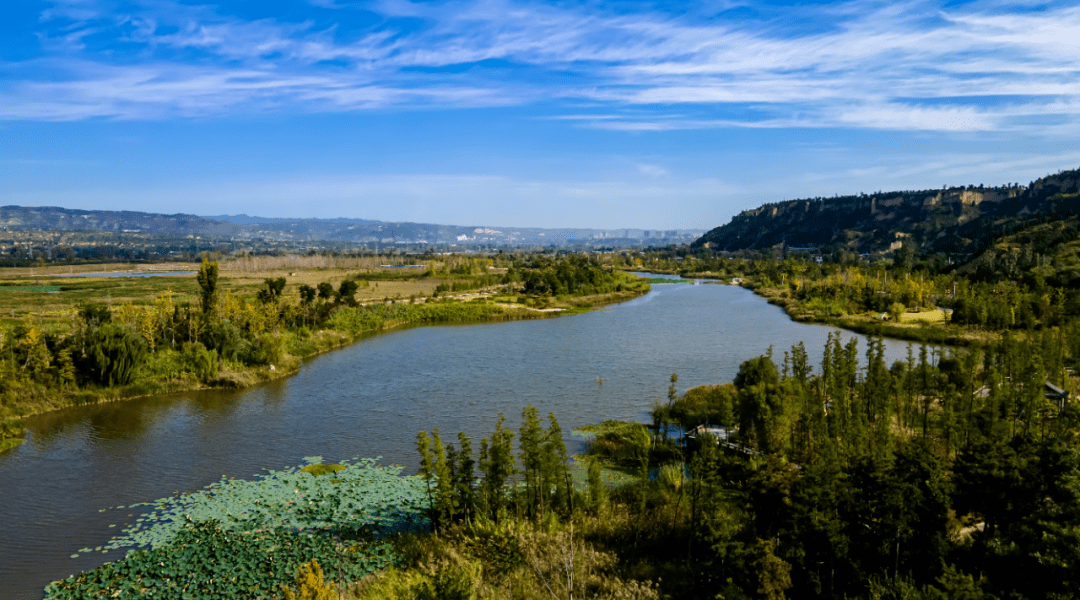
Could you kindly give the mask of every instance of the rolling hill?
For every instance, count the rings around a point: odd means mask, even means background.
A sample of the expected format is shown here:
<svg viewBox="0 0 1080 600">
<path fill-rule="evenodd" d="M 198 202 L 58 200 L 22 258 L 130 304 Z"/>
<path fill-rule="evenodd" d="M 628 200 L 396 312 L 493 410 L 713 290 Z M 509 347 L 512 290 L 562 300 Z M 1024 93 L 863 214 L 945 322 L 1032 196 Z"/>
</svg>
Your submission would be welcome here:
<svg viewBox="0 0 1080 600">
<path fill-rule="evenodd" d="M 294 244 L 336 242 L 349 244 L 404 245 L 440 245 L 506 247 L 529 246 L 614 246 L 681 244 L 688 243 L 701 234 L 702 230 L 671 230 L 503 227 L 446 225 L 339 218 L 335 219 L 273 218 L 232 215 L 207 217 L 185 214 L 170 215 L 128 211 L 84 210 L 55 207 L 2 206 L 0 210 L 0 231 L 98 232 L 136 234 L 174 238 L 200 238 L 205 240 L 286 242 Z"/>
<path fill-rule="evenodd" d="M 868 253 L 895 250 L 909 243 L 920 254 L 942 252 L 963 261 L 993 247 L 998 240 L 1027 230 L 1077 218 L 1080 213 L 1080 170 L 1069 170 L 1034 181 L 1026 186 L 1016 184 L 994 187 L 972 186 L 934 190 L 901 191 L 842 197 L 797 199 L 769 204 L 737 214 L 729 223 L 711 230 L 692 243 L 691 247 L 705 247 L 722 251 L 757 250 L 775 247 L 806 248 L 821 252 L 840 250 Z M 1058 237 L 1071 230 L 1063 225 L 1055 229 Z"/>
</svg>

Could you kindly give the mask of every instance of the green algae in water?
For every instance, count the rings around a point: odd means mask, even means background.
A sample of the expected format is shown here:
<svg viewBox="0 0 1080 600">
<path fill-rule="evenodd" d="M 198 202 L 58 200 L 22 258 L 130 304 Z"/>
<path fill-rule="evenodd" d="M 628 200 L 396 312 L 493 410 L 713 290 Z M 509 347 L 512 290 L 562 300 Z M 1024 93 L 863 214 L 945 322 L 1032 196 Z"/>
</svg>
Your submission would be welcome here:
<svg viewBox="0 0 1080 600">
<path fill-rule="evenodd" d="M 300 469 L 301 472 L 309 473 L 316 476 L 337 472 L 346 469 L 346 466 L 339 464 L 311 464 Z"/>
</svg>

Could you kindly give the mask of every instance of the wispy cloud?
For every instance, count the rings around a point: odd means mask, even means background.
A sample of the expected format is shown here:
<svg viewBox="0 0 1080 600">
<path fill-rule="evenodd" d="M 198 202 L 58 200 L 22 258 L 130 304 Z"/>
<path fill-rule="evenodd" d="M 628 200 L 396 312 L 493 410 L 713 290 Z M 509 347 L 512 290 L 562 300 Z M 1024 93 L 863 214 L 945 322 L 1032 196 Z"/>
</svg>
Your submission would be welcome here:
<svg viewBox="0 0 1080 600">
<path fill-rule="evenodd" d="M 868 192 L 880 189 L 904 189 L 903 182 L 924 181 L 936 178 L 944 186 L 978 184 L 1000 185 L 1008 182 L 1001 179 L 1002 174 L 1030 173 L 1032 177 L 1048 175 L 1058 170 L 1074 168 L 1080 161 L 1080 151 L 1071 150 L 1057 153 L 1038 153 L 1033 155 L 1012 153 L 994 153 L 976 154 L 942 153 L 929 157 L 890 157 L 888 164 L 844 168 L 831 171 L 809 172 L 802 175 L 802 186 L 832 191 L 837 182 L 861 181 L 874 187 L 863 190 Z M 846 193 L 854 193 L 855 189 L 847 189 Z M 1028 181 L 1015 181 L 1024 184 Z"/>
<path fill-rule="evenodd" d="M 668 176 L 670 175 L 670 171 L 662 166 L 661 165 L 644 163 L 637 163 L 635 166 L 640 173 L 651 178 L 658 178 Z"/>
<path fill-rule="evenodd" d="M 469 0 L 420 4 L 397 0 L 376 3 L 310 0 L 311 12 L 300 19 L 242 18 L 230 13 L 228 4 L 193 6 L 166 0 L 139 0 L 121 5 L 107 0 L 57 0 L 34 24 L 45 55 L 30 62 L 0 63 L 0 118 L 25 120 L 152 119 L 249 111 L 350 111 L 387 108 L 541 105 L 594 128 L 656 130 L 728 127 L 833 127 L 968 132 L 1024 129 L 1026 117 L 1054 116 L 1064 123 L 1077 124 L 1080 87 L 1080 6 L 1051 6 L 1035 11 L 1022 4 L 946 4 L 917 0 L 902 3 L 857 1 L 837 5 L 792 7 L 783 15 L 746 18 L 699 11 L 620 13 L 587 5 L 548 5 L 500 0 Z M 987 96 L 1012 96 L 1007 102 L 986 102 Z"/>
</svg>

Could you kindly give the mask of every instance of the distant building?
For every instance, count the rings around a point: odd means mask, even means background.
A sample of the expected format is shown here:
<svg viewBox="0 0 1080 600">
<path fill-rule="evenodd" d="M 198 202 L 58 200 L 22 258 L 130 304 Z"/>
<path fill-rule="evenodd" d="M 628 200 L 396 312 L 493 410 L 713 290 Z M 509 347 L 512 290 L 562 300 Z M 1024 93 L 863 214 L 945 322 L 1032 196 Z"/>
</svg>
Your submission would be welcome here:
<svg viewBox="0 0 1080 600">
<path fill-rule="evenodd" d="M 1069 396 L 1069 392 L 1055 385 L 1048 381 L 1044 382 L 1044 397 L 1049 400 L 1054 401 L 1058 406 L 1060 411 L 1064 409 L 1064 405 Z"/>
</svg>

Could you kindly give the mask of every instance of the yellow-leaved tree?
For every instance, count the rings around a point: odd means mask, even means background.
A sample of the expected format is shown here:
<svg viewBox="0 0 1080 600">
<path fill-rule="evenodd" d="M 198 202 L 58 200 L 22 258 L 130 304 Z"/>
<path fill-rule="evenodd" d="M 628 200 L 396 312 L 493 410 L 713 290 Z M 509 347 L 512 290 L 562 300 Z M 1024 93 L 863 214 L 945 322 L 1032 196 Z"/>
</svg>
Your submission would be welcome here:
<svg viewBox="0 0 1080 600">
<path fill-rule="evenodd" d="M 173 299 L 175 295 L 171 289 L 162 292 L 154 302 L 155 310 L 155 315 L 158 327 L 164 339 L 169 342 L 170 347 L 175 347 L 175 329 L 174 318 L 176 311 L 176 306 Z"/>
<path fill-rule="evenodd" d="M 295 586 L 284 590 L 284 600 L 338 600 L 339 595 L 332 585 L 324 580 L 324 574 L 316 558 L 309 563 L 300 565 Z"/>
<path fill-rule="evenodd" d="M 50 363 L 51 356 L 45 343 L 44 334 L 35 326 L 31 326 L 20 343 L 21 349 L 26 354 L 27 358 L 23 366 L 24 370 L 28 371 L 35 380 L 43 380 L 47 374 Z"/>
</svg>

